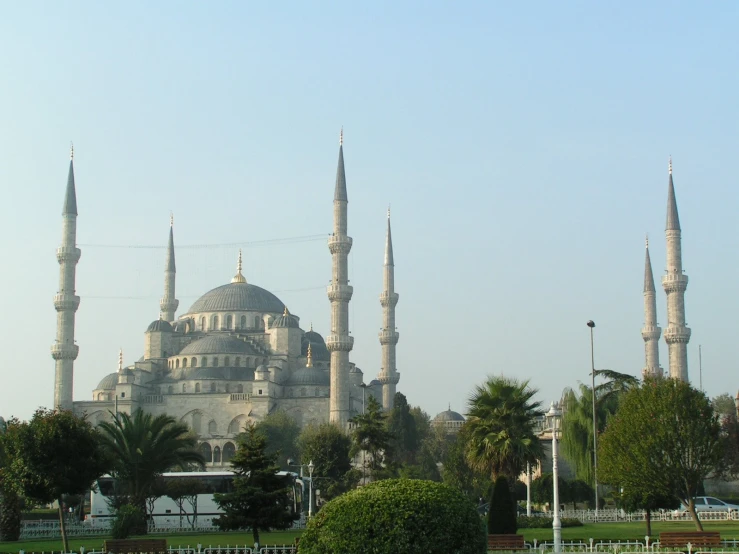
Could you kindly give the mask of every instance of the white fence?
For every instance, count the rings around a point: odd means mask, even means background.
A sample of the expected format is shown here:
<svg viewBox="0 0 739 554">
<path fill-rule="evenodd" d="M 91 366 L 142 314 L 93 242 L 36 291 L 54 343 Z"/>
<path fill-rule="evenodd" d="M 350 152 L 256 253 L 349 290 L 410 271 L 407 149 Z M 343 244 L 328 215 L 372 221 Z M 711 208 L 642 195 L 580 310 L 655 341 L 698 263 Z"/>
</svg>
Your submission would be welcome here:
<svg viewBox="0 0 739 554">
<path fill-rule="evenodd" d="M 597 519 L 596 519 L 594 510 L 564 510 L 560 512 L 560 517 L 577 519 L 584 523 L 590 523 L 599 522 L 603 523 L 618 522 L 638 522 L 645 521 L 646 517 L 646 512 L 642 511 L 630 512 L 614 509 L 606 509 L 604 510 L 599 510 Z M 667 510 L 651 512 L 651 517 L 652 521 L 692 521 L 692 517 L 687 511 Z M 739 511 L 734 510 L 732 511 L 710 511 L 698 512 L 699 519 L 702 521 L 722 521 L 739 520 Z M 547 511 L 546 516 L 551 517 L 552 513 Z"/>
</svg>

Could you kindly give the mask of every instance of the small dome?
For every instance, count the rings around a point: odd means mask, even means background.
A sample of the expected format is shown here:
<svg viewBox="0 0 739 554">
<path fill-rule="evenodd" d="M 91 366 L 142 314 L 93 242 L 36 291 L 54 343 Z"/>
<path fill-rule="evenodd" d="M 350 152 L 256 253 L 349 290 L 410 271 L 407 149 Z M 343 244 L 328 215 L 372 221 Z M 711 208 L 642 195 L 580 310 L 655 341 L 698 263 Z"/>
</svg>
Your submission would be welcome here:
<svg viewBox="0 0 739 554">
<path fill-rule="evenodd" d="M 363 373 L 361 369 L 358 366 L 354 365 L 349 371 L 350 374 L 358 374 L 362 375 Z"/>
<path fill-rule="evenodd" d="M 466 421 L 464 417 L 460 414 L 450 409 L 446 410 L 436 415 L 432 421 L 436 422 L 459 421 L 462 422 Z"/>
<path fill-rule="evenodd" d="M 303 339 L 315 344 L 319 343 L 325 345 L 325 341 L 321 335 L 313 330 L 312 325 L 310 330 L 304 333 Z"/>
<path fill-rule="evenodd" d="M 297 318 L 291 314 L 285 308 L 285 313 L 274 320 L 270 328 L 299 328 L 299 322 Z"/>
<path fill-rule="evenodd" d="M 379 380 L 375 379 L 374 379 L 367 385 L 370 387 L 377 386 L 381 386 L 382 384 Z"/>
<path fill-rule="evenodd" d="M 148 327 L 146 332 L 173 332 L 173 328 L 169 322 L 159 319 L 152 322 Z"/>
<path fill-rule="evenodd" d="M 302 356 L 307 356 L 308 346 L 311 346 L 312 357 L 314 361 L 330 362 L 330 354 L 321 335 L 313 331 L 308 331 L 303 335 L 301 343 L 301 352 Z"/>
<path fill-rule="evenodd" d="M 109 374 L 103 378 L 97 386 L 96 390 L 114 390 L 118 382 L 118 372 L 113 373 Z"/>
<path fill-rule="evenodd" d="M 328 386 L 330 383 L 330 378 L 327 371 L 312 367 L 304 367 L 294 372 L 287 381 L 286 385 L 313 385 Z"/>
<path fill-rule="evenodd" d="M 208 335 L 191 343 L 184 347 L 178 355 L 190 355 L 232 353 L 236 354 L 241 353 L 254 355 L 258 355 L 251 345 L 245 341 L 230 335 Z"/>
<path fill-rule="evenodd" d="M 220 368 L 210 367 L 202 368 L 195 370 L 192 375 L 187 377 L 191 379 L 215 379 L 224 380 L 224 375 Z"/>
</svg>

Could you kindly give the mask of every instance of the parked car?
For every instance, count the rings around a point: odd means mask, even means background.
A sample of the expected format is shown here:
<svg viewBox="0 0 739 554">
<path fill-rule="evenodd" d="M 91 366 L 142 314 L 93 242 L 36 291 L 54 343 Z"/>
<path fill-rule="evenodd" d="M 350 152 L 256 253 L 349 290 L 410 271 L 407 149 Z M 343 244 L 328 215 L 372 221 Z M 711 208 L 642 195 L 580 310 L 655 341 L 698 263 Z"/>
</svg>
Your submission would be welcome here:
<svg viewBox="0 0 739 554">
<path fill-rule="evenodd" d="M 704 512 L 711 511 L 716 512 L 735 511 L 739 511 L 739 505 L 734 504 L 730 504 L 714 497 L 704 496 L 694 498 L 696 512 Z M 676 514 L 681 514 L 687 512 L 687 508 L 685 505 L 681 504 L 680 508 L 676 512 Z"/>
</svg>

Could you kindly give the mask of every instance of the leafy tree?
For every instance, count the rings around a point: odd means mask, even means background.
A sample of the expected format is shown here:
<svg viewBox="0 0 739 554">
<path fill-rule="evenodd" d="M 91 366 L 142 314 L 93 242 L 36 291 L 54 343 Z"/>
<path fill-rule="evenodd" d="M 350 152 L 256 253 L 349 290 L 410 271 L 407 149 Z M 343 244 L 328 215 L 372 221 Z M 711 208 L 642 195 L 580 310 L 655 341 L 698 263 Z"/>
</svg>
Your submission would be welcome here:
<svg viewBox="0 0 739 554">
<path fill-rule="evenodd" d="M 592 502 L 594 498 L 594 491 L 592 486 L 588 483 L 579 479 L 575 479 L 567 482 L 569 502 L 571 502 L 574 510 L 578 502 Z"/>
<path fill-rule="evenodd" d="M 713 398 L 711 402 L 715 413 L 722 417 L 732 417 L 736 419 L 737 412 L 734 398 L 733 398 L 728 393 L 724 393 Z"/>
<path fill-rule="evenodd" d="M 710 476 L 720 477 L 725 471 L 724 440 L 719 421 L 707 397 L 684 382 L 671 379 L 649 380 L 641 386 L 632 389 L 623 396 L 620 409 L 609 423 L 599 442 L 599 467 L 602 482 L 624 490 L 624 499 L 628 504 L 650 510 L 661 506 L 663 500 L 673 494 L 687 506 L 698 530 L 702 532 L 702 525 L 695 512 L 694 499 L 704 479 Z"/>
<path fill-rule="evenodd" d="M 365 413 L 357 415 L 351 420 L 355 425 L 352 435 L 353 445 L 350 453 L 352 457 L 362 451 L 366 452 L 369 456 L 369 467 L 374 478 L 379 478 L 383 469 L 384 461 L 389 449 L 390 443 L 393 437 L 386 427 L 386 417 L 381 406 L 373 396 L 368 396 Z"/>
<path fill-rule="evenodd" d="M 304 464 L 312 460 L 314 464 L 313 479 L 320 487 L 322 498 L 329 500 L 355 487 L 360 477 L 359 471 L 353 469 L 350 453 L 352 446 L 352 441 L 350 437 L 336 426 L 328 423 L 317 425 L 310 425 L 304 428 L 297 441 L 301 459 Z"/>
<path fill-rule="evenodd" d="M 725 463 L 727 470 L 727 474 L 733 477 L 739 476 L 739 422 L 735 415 L 726 415 L 721 418 L 721 428 L 725 443 Z"/>
<path fill-rule="evenodd" d="M 412 465 L 416 463 L 416 459 L 420 445 L 419 435 L 416 425 L 416 419 L 413 415 L 405 395 L 397 391 L 394 398 L 394 406 L 390 411 L 387 418 L 387 430 L 392 436 L 390 443 L 390 450 L 392 457 L 389 461 L 397 465 Z"/>
<path fill-rule="evenodd" d="M 4 441 L 9 459 L 10 474 L 26 497 L 42 503 L 57 501 L 64 552 L 70 551 L 65 526 L 63 495 L 80 495 L 85 493 L 91 486 L 108 468 L 108 462 L 100 449 L 98 435 L 89 423 L 68 411 L 55 411 L 39 409 L 35 412 L 30 422 L 24 424 L 18 420 L 11 420 L 6 434 L 9 440 Z"/>
<path fill-rule="evenodd" d="M 300 433 L 300 427 L 294 419 L 283 410 L 279 410 L 267 415 L 262 421 L 257 423 L 257 427 L 258 431 L 264 434 L 267 440 L 267 450 L 269 454 L 276 453 L 277 455 L 278 464 L 282 470 L 289 470 L 288 459 L 294 459 L 298 457 L 298 452 L 297 440 Z"/>
<path fill-rule="evenodd" d="M 4 444 L 6 427 L 6 422 L 0 417 L 0 541 L 16 541 L 20 538 L 21 526 L 21 504 L 16 485 L 10 474 L 9 461 Z"/>
<path fill-rule="evenodd" d="M 474 504 L 459 491 L 445 485 L 428 481 L 400 479 L 390 479 L 372 483 L 349 492 L 327 503 L 309 523 L 300 540 L 299 550 L 301 554 L 338 554 L 371 552 L 375 554 L 478 554 L 485 552 L 486 544 L 485 530 Z"/>
<path fill-rule="evenodd" d="M 489 377 L 483 385 L 477 386 L 468 402 L 468 419 L 466 425 L 468 429 L 467 455 L 468 463 L 475 469 L 486 472 L 495 480 L 500 474 L 515 480 L 523 471 L 527 463 L 536 464 L 544 455 L 542 446 L 535 432 L 535 425 L 538 418 L 544 415 L 539 402 L 532 400 L 538 390 L 529 387 L 528 382 L 504 377 Z"/>
<path fill-rule="evenodd" d="M 456 435 L 449 435 L 441 431 L 448 441 L 448 446 L 441 455 L 442 467 L 441 476 L 444 483 L 461 491 L 471 500 L 476 502 L 481 498 L 488 497 L 487 491 L 491 484 L 488 472 L 484 472 L 471 468 L 467 461 L 467 446 L 469 429 L 465 423 Z"/>
<path fill-rule="evenodd" d="M 204 467 L 204 458 L 196 448 L 197 441 L 187 426 L 164 414 L 154 416 L 137 409 L 132 416 L 125 413 L 120 413 L 114 417 L 113 422 L 102 422 L 98 428 L 101 435 L 101 446 L 112 463 L 111 475 L 116 479 L 116 495 L 125 498 L 125 502 L 139 509 L 142 513 L 146 513 L 146 503 L 161 474 L 174 469 L 186 469 L 194 466 L 200 468 Z"/>
<path fill-rule="evenodd" d="M 203 481 L 193 478 L 191 479 L 176 479 L 168 481 L 165 485 L 163 494 L 170 498 L 174 501 L 178 508 L 180 516 L 180 527 L 182 527 L 183 519 L 185 515 L 189 525 L 194 528 L 197 522 L 197 496 L 207 491 Z M 185 507 L 185 503 L 189 504 L 193 515 L 192 520 Z"/>
<path fill-rule="evenodd" d="M 511 496 L 508 480 L 501 474 L 496 479 L 491 497 L 488 514 L 488 534 L 515 534 L 517 530 L 516 517 L 517 519 L 516 506 Z"/>
<path fill-rule="evenodd" d="M 553 474 L 549 472 L 542 474 L 532 481 L 532 498 L 536 503 L 545 504 L 553 502 Z M 561 504 L 569 502 L 571 500 L 569 492 L 569 483 L 562 476 L 558 476 L 559 499 Z"/>
<path fill-rule="evenodd" d="M 214 494 L 214 500 L 224 512 L 215 522 L 223 530 L 251 529 L 255 545 L 259 545 L 259 531 L 269 531 L 273 529 L 287 529 L 295 518 L 291 508 L 291 494 L 290 475 L 278 475 L 277 454 L 267 454 L 267 444 L 264 435 L 259 432 L 254 424 L 248 424 L 244 432 L 237 438 L 238 448 L 231 461 L 232 469 L 235 474 L 233 492 Z"/>
</svg>

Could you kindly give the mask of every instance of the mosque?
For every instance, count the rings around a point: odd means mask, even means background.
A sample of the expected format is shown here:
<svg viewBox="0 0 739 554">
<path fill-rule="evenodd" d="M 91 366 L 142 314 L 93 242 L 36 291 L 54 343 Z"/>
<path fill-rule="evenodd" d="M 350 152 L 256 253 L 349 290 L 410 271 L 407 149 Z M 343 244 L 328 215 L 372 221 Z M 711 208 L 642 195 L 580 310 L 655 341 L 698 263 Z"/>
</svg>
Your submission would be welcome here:
<svg viewBox="0 0 739 554">
<path fill-rule="evenodd" d="M 378 377 L 365 384 L 363 372 L 348 359 L 354 343 L 349 331 L 349 305 L 353 292 L 348 279 L 348 256 L 353 241 L 347 234 L 347 192 L 341 135 L 333 205 L 333 231 L 327 242 L 332 258 L 332 278 L 327 291 L 331 309 L 331 331 L 325 338 L 311 328 L 305 331 L 300 320 L 274 293 L 248 282 L 243 274 L 240 250 L 235 274 L 229 282 L 205 293 L 183 313 L 177 316 L 175 245 L 172 221 L 170 225 L 159 319 L 150 323 L 144 333 L 144 354 L 135 364 L 124 367 L 121 353 L 117 372 L 104 376 L 87 401 L 73 401 L 73 365 L 80 349 L 75 341 L 75 314 L 81 301 L 75 290 L 75 272 L 81 253 L 76 243 L 77 206 L 72 151 L 63 210 L 63 240 L 56 256 L 60 265 L 60 289 L 53 301 L 57 312 L 57 336 L 51 350 L 55 365 L 54 407 L 71 410 L 95 423 L 111 419 L 113 413 L 131 413 L 139 408 L 154 415 L 166 414 L 188 424 L 199 437 L 201 450 L 212 469 L 227 464 L 235 451 L 235 438 L 248 422 L 257 422 L 276 410 L 283 410 L 302 426 L 330 421 L 346 429 L 350 418 L 362 411 L 367 395 L 373 395 L 387 411 L 391 408 L 399 379 L 395 351 L 399 336 L 395 324 L 395 308 L 399 297 L 394 288 L 394 262 L 389 211 L 386 232 L 382 294 L 380 298 L 384 323 L 379 335 L 382 365 Z"/>
</svg>

